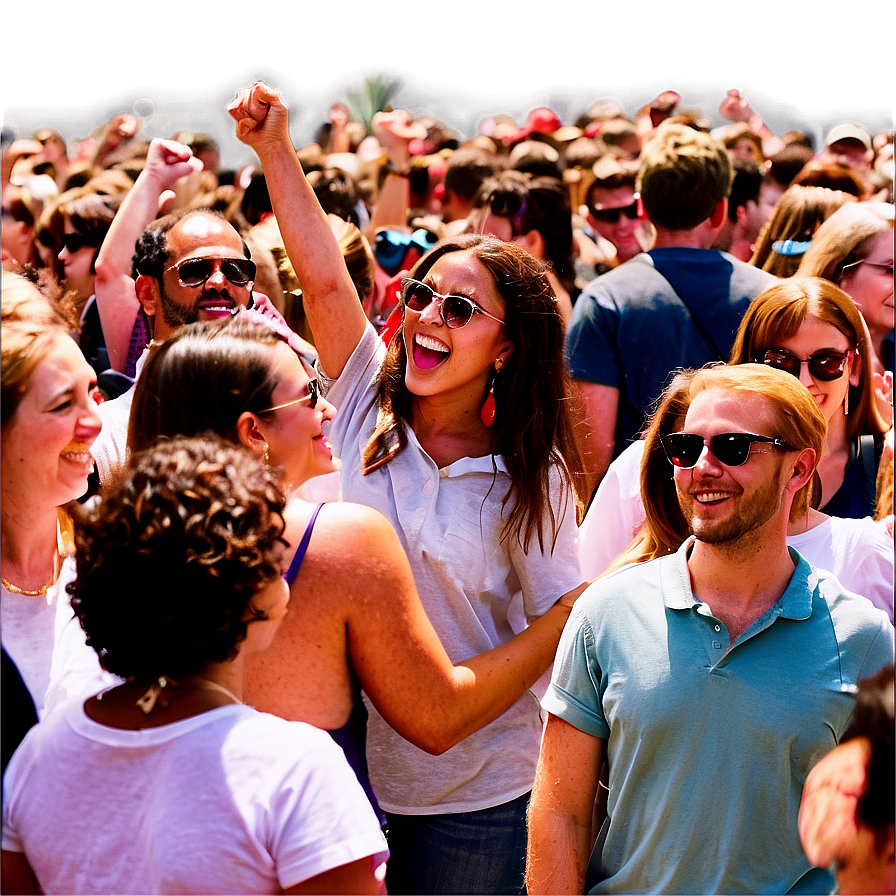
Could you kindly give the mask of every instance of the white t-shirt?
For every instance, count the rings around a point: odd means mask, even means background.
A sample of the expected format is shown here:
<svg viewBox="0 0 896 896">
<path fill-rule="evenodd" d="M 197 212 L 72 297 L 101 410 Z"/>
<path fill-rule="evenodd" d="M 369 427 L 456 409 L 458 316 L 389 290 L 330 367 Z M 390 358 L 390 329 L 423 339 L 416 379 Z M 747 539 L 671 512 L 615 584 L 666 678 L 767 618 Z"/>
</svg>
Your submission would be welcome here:
<svg viewBox="0 0 896 896">
<path fill-rule="evenodd" d="M 544 614 L 562 595 L 583 582 L 577 558 L 575 508 L 571 496 L 563 492 L 558 473 L 553 478 L 552 500 L 560 531 L 552 554 L 550 532 L 542 552 L 535 537 L 525 552 L 514 538 L 500 544 L 503 522 L 501 502 L 511 482 L 501 456 L 465 458 L 440 469 L 408 429 L 408 446 L 384 466 L 364 477 L 361 472 L 360 453 L 374 429 L 377 416 L 373 383 L 386 348 L 370 324 L 339 379 L 333 382 L 326 397 L 338 407 L 329 438 L 342 462 L 343 499 L 375 507 L 393 524 L 409 559 L 421 601 L 452 662 L 457 663 L 509 641 L 515 635 L 508 616 L 515 593 L 521 592 L 525 618 L 532 619 Z M 500 717 L 439 756 L 427 754 L 396 734 L 365 697 L 370 714 L 367 752 L 374 792 L 384 810 L 400 814 L 459 813 L 494 807 L 516 798 L 532 789 L 542 730 L 539 701 L 530 690 Z"/>
<path fill-rule="evenodd" d="M 43 596 L 18 595 L 0 587 L 0 628 L 3 646 L 17 667 L 34 702 L 39 718 L 58 705 L 74 697 L 88 697 L 120 680 L 101 669 L 97 653 L 86 644 L 86 637 L 72 610 L 66 587 L 75 577 L 75 564 L 73 556 L 64 560 L 57 582 Z"/>
<path fill-rule="evenodd" d="M 787 544 L 797 549 L 814 567 L 833 573 L 846 589 L 869 599 L 872 604 L 888 613 L 891 623 L 894 619 L 894 546 L 885 521 L 830 517 L 811 530 L 787 537 Z M 583 573 L 590 581 L 603 573 L 612 560 L 627 546 L 645 518 L 639 483 L 640 464 L 645 442 L 638 440 L 631 444 L 613 461 L 600 485 L 579 531 L 579 550 Z"/>
<path fill-rule="evenodd" d="M 798 550 L 814 567 L 832 572 L 846 589 L 867 598 L 875 606 L 887 613 L 892 624 L 894 620 L 894 546 L 885 522 L 873 520 L 869 517 L 858 519 L 830 517 L 814 528 L 801 534 L 788 536 L 787 543 Z"/>
<path fill-rule="evenodd" d="M 326 733 L 307 724 L 287 721 L 242 705 L 227 706 L 160 727 L 123 731 L 91 721 L 79 700 L 67 704 L 31 730 L 11 760 L 4 778 L 3 849 L 24 853 L 45 893 L 100 894 L 276 893 L 326 871 L 374 854 L 384 861 L 388 850 L 373 811 L 342 751 Z"/>
</svg>

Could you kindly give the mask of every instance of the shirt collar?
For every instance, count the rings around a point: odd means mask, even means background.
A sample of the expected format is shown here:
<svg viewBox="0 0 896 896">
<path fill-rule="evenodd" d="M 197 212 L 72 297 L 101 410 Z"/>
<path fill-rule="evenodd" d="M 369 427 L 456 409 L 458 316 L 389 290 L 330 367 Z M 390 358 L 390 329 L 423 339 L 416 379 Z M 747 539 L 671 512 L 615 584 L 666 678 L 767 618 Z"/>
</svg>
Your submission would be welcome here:
<svg viewBox="0 0 896 896">
<path fill-rule="evenodd" d="M 812 598 L 818 586 L 818 574 L 798 551 L 791 547 L 787 547 L 794 565 L 794 570 L 787 587 L 771 611 L 786 618 L 795 619 L 806 619 L 811 616 Z M 691 590 L 687 561 L 688 555 L 695 540 L 693 535 L 686 539 L 675 554 L 663 559 L 662 581 L 664 602 L 669 609 L 688 609 L 698 604 Z"/>
</svg>

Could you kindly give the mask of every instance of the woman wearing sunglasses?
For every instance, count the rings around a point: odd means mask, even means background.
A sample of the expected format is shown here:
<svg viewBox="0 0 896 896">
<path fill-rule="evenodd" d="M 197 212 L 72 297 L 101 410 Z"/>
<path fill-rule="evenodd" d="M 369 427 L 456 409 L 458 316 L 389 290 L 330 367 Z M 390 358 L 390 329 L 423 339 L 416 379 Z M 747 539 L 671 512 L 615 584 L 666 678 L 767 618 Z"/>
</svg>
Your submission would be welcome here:
<svg viewBox="0 0 896 896">
<path fill-rule="evenodd" d="M 796 277 L 770 287 L 753 300 L 742 320 L 731 355 L 731 363 L 757 362 L 781 369 L 799 378 L 815 398 L 828 424 L 826 450 L 816 470 L 820 483 L 819 508 L 831 516 L 860 518 L 874 514 L 877 471 L 889 425 L 879 411 L 873 383 L 873 354 L 861 316 L 847 294 L 825 279 Z"/>
<path fill-rule="evenodd" d="M 714 436 L 707 445 L 699 434 L 682 432 L 691 397 L 690 388 L 696 370 L 685 370 L 673 377 L 646 429 L 645 436 L 626 451 L 634 457 L 636 500 L 629 499 L 629 516 L 635 521 L 636 535 L 597 575 L 607 575 L 629 564 L 646 561 L 676 551 L 691 532 L 680 508 L 670 468 L 674 466 L 692 468 L 707 448 L 719 463 L 732 468 L 747 465 L 755 452 L 786 450 L 782 440 L 748 433 L 731 433 Z M 809 507 L 811 492 L 805 491 L 794 504 L 786 541 L 815 566 L 832 572 L 847 589 L 862 595 L 894 619 L 893 588 L 894 559 L 892 540 L 886 520 L 836 518 Z M 594 523 L 582 526 L 580 544 L 583 554 L 600 548 L 605 534 Z M 818 418 L 816 426 L 823 428 L 825 423 Z"/>
<path fill-rule="evenodd" d="M 386 520 L 370 508 L 346 502 L 313 506 L 295 495 L 295 488 L 336 469 L 324 431 L 335 413 L 297 355 L 266 319 L 247 311 L 237 317 L 183 327 L 150 354 L 136 386 L 128 441 L 132 453 L 146 449 L 159 436 L 193 435 L 209 431 L 246 445 L 280 471 L 291 497 L 285 509 L 285 537 L 294 553 L 287 578 L 295 598 L 270 650 L 247 663 L 246 699 L 257 708 L 324 728 L 342 746 L 375 808 L 365 755 L 366 711 L 360 696 L 361 687 L 385 719 L 420 749 L 438 754 L 509 708 L 550 663 L 569 610 L 553 609 L 507 646 L 453 665 L 422 609 L 404 550 Z"/>
<path fill-rule="evenodd" d="M 302 282 L 326 394 L 339 409 L 330 436 L 341 459 L 344 497 L 380 510 L 394 528 L 408 556 L 422 604 L 453 661 L 518 644 L 508 619 L 513 596 L 521 589 L 524 615 L 532 621 L 572 601 L 583 588 L 576 558 L 575 452 L 568 406 L 561 317 L 543 269 L 526 251 L 512 244 L 473 235 L 437 244 L 411 271 L 402 286 L 403 323 L 387 348 L 363 314 L 324 218 L 306 181 L 289 138 L 288 111 L 277 92 L 258 82 L 230 103 L 239 138 L 258 151 L 287 250 Z M 501 716 L 441 756 L 429 756 L 390 727 L 378 711 L 371 714 L 368 753 L 376 795 L 387 812 L 391 856 L 386 884 L 390 892 L 518 893 L 523 881 L 526 841 L 525 814 L 540 746 L 541 724 L 537 699 L 526 693 Z M 416 709 L 426 713 L 431 698 L 423 697 Z"/>
</svg>

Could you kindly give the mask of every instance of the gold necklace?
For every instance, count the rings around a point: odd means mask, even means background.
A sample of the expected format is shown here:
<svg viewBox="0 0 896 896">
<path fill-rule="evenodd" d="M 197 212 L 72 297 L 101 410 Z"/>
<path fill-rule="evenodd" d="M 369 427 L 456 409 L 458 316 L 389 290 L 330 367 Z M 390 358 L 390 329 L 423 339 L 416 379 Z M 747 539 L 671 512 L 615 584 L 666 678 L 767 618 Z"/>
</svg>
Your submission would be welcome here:
<svg viewBox="0 0 896 896">
<path fill-rule="evenodd" d="M 58 578 L 60 569 L 59 561 L 60 555 L 58 548 L 54 555 L 53 572 L 49 581 L 43 586 L 36 590 L 30 590 L 21 588 L 8 581 L 5 577 L 0 576 L 0 583 L 5 589 L 11 593 L 26 596 L 33 597 L 45 595 L 50 588 L 55 584 Z"/>
</svg>

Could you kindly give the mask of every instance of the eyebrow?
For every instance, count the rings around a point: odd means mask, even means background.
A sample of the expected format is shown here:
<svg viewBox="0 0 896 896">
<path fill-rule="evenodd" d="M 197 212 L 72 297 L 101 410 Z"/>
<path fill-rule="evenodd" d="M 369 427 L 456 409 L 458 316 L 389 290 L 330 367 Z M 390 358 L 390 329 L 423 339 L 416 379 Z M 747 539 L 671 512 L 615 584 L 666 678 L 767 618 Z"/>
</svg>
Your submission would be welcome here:
<svg viewBox="0 0 896 896">
<path fill-rule="evenodd" d="M 78 382 L 70 382 L 68 384 L 60 386 L 55 392 L 51 393 L 51 396 L 45 405 L 46 409 L 49 409 L 62 398 L 68 397 L 72 397 L 76 394 L 78 387 Z M 98 386 L 98 381 L 95 376 L 88 381 L 87 388 L 88 393 L 92 392 Z"/>
</svg>

